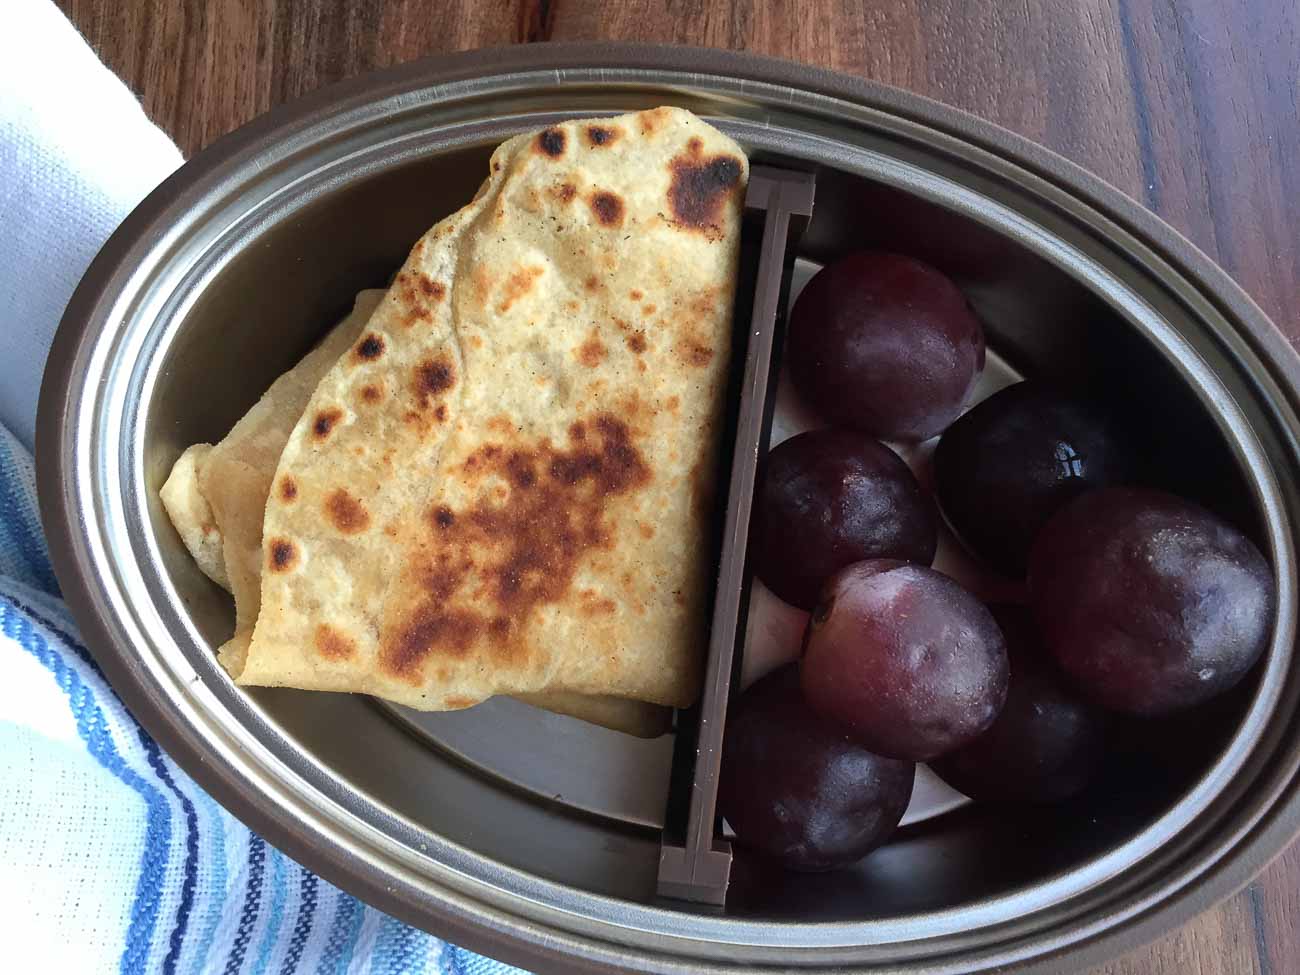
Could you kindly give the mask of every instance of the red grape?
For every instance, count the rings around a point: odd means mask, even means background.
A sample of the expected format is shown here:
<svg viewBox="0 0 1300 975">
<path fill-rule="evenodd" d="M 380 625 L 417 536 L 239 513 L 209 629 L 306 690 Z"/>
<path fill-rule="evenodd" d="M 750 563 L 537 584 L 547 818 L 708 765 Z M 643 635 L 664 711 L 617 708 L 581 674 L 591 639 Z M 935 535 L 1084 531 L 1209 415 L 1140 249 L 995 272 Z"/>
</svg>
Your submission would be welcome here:
<svg viewBox="0 0 1300 975">
<path fill-rule="evenodd" d="M 929 568 L 888 560 L 872 560 L 849 566 L 831 579 L 807 629 L 801 681 L 810 707 L 849 730 L 865 747 L 886 756 L 917 761 L 927 760 L 963 745 L 992 725 L 1007 694 L 1008 664 L 1003 636 L 988 609 L 948 577 Z"/>
<path fill-rule="evenodd" d="M 872 558 L 889 558 L 928 563 L 934 558 L 938 531 L 930 503 L 908 466 L 888 447 L 860 433 L 840 430 L 818 430 L 800 434 L 777 445 L 769 455 L 755 515 L 755 571 L 776 595 L 797 607 L 812 609 L 827 578 L 848 564 Z"/>
<path fill-rule="evenodd" d="M 983 329 L 960 290 L 940 271 L 915 259 L 885 252 L 864 252 L 848 256 L 822 269 L 805 287 L 791 310 L 786 356 L 791 378 L 802 398 L 825 419 L 888 440 L 920 441 L 939 433 L 959 414 L 985 361 Z"/>
<path fill-rule="evenodd" d="M 1130 488 L 1110 488 L 1081 496 L 1053 517 L 1032 547 L 1029 582 L 1036 617 L 1047 645 L 1075 688 L 1098 704 L 1121 712 L 1154 715 L 1189 707 L 1228 690 L 1241 679 L 1264 651 L 1271 628 L 1274 592 L 1270 568 L 1255 546 L 1240 532 L 1204 508 L 1164 492 Z"/>
<path fill-rule="evenodd" d="M 1069 691 L 1043 647 L 1028 612 L 1021 607 L 1000 606 L 991 608 L 1007 643 L 1011 675 L 1006 702 L 994 723 L 971 742 L 933 762 L 931 768 L 948 784 L 979 801 L 1025 800 L 1030 801 L 1058 801 L 1078 793 L 1089 783 L 1100 763 L 1104 742 L 1103 717 Z"/>
<path fill-rule="evenodd" d="M 1006 388 L 973 408 L 944 432 L 934 455 L 935 487 L 943 512 L 962 541 L 992 565 L 1014 577 L 1024 577 L 1032 540 L 1054 512 L 1086 490 L 1120 484 L 1131 478 L 1131 458 L 1111 418 L 1097 406 L 1063 397 L 1026 381 Z"/>
<path fill-rule="evenodd" d="M 798 666 L 791 664 L 759 680 L 742 695 L 729 714 L 719 781 L 719 810 L 736 833 L 738 843 L 799 871 L 824 871 L 851 863 L 886 841 L 899 822 L 910 800 L 915 772 L 914 764 L 873 755 L 809 709 L 800 692 Z"/>
</svg>

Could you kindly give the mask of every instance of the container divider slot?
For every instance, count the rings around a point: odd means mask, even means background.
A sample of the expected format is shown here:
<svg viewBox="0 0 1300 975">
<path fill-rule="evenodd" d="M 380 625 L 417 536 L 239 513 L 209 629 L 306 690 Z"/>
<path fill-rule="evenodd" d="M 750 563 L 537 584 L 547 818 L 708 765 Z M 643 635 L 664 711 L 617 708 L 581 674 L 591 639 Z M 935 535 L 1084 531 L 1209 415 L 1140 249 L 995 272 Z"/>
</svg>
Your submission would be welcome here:
<svg viewBox="0 0 1300 975">
<path fill-rule="evenodd" d="M 690 762 L 689 801 L 671 801 L 659 856 L 658 895 L 717 906 L 725 905 L 732 856 L 729 842 L 717 835 L 717 799 L 722 745 L 730 690 L 739 663 L 738 644 L 743 640 L 750 591 L 747 549 L 754 490 L 768 441 L 773 410 L 777 361 L 793 251 L 812 214 L 815 186 L 812 174 L 757 164 L 751 170 L 745 202 L 746 224 L 762 228 L 747 331 L 744 335 L 744 358 L 712 615 L 704 685 L 695 728 L 693 756 L 686 737 L 674 763 Z M 737 313 L 743 322 L 746 294 L 739 294 Z"/>
</svg>

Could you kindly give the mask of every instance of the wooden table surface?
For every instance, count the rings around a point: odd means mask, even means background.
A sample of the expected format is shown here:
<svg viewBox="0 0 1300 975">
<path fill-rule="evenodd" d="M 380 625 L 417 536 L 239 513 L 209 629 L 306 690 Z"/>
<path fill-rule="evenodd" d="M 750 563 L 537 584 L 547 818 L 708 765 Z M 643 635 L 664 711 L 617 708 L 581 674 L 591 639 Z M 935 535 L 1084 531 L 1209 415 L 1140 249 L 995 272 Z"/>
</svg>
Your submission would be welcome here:
<svg viewBox="0 0 1300 975">
<path fill-rule="evenodd" d="M 57 0 L 102 56 L 142 98 L 146 110 L 189 154 L 266 109 L 329 82 L 432 53 L 501 44 L 555 40 L 631 39 L 716 46 L 788 57 L 910 89 L 999 123 L 1076 161 L 1152 209 L 1225 267 L 1294 341 L 1300 344 L 1300 8 L 1291 0 L 649 0 Z M 1293 847 L 1246 890 L 1158 942 L 1097 970 L 1111 975 L 1290 975 L 1300 972 L 1300 847 Z"/>
</svg>

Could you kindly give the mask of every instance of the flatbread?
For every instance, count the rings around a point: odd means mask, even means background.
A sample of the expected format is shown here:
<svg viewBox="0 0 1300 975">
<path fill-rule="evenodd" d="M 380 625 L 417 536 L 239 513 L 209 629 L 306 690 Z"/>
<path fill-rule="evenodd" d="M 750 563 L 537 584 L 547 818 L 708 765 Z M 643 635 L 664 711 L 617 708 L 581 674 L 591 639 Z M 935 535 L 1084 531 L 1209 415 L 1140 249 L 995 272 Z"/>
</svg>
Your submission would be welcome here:
<svg viewBox="0 0 1300 975">
<path fill-rule="evenodd" d="M 702 674 L 711 565 L 708 545 L 747 162 L 736 144 L 686 111 L 664 108 L 616 118 L 567 123 L 508 141 L 493 154 L 488 181 L 475 200 L 421 238 L 359 339 L 322 380 L 284 449 L 265 513 L 261 609 L 238 682 L 371 694 L 431 711 L 467 707 L 494 695 L 560 691 L 611 695 L 682 707 L 697 699 Z"/>
<path fill-rule="evenodd" d="M 281 451 L 316 386 L 338 358 L 350 348 L 384 295 L 383 289 L 360 292 L 351 311 L 301 362 L 277 380 L 217 446 L 196 443 L 181 454 L 160 493 L 165 509 L 202 572 L 235 596 L 238 620 L 234 636 L 219 649 L 219 659 L 227 669 L 241 671 L 260 604 L 261 544 L 262 519 Z M 654 737 L 669 729 L 672 715 L 664 708 L 625 699 L 560 693 L 537 695 L 527 703 L 642 737 Z"/>
<path fill-rule="evenodd" d="M 231 591 L 231 584 L 225 567 L 223 541 L 215 516 L 199 486 L 199 470 L 213 449 L 212 444 L 200 443 L 187 448 L 178 459 L 160 492 L 160 498 L 183 543 L 202 572 L 227 591 Z"/>
</svg>

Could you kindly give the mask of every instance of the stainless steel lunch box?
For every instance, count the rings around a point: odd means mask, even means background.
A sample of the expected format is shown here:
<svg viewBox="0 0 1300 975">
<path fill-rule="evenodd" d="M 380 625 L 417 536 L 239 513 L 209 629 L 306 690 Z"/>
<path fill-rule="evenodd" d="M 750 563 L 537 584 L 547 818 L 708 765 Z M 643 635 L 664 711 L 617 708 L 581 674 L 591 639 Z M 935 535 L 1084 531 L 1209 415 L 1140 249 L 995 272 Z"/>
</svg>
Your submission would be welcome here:
<svg viewBox="0 0 1300 975">
<path fill-rule="evenodd" d="M 459 943 L 539 971 L 735 972 L 764 968 L 913 973 L 1064 971 L 1102 960 L 1182 921 L 1242 885 L 1293 837 L 1299 823 L 1296 629 L 1300 359 L 1229 277 L 1144 209 L 1061 159 L 997 128 L 915 96 L 793 64 L 721 52 L 636 46 L 539 46 L 432 59 L 338 85 L 266 115 L 204 151 L 149 197 L 104 247 L 70 303 L 51 356 L 39 411 L 38 460 L 43 513 L 61 583 L 92 651 L 135 715 L 200 784 L 276 845 L 368 902 Z M 574 115 L 607 114 L 669 102 L 693 109 L 741 141 L 754 157 L 817 172 L 817 209 L 800 251 L 814 262 L 861 246 L 887 246 L 928 259 L 956 277 L 987 324 L 993 348 L 1025 373 L 1104 386 L 1158 437 L 1165 468 L 1252 533 L 1274 564 L 1280 596 L 1273 645 L 1254 678 L 1199 723 L 1199 743 L 1162 775 L 1123 778 L 1083 805 L 1028 814 L 970 806 L 908 826 L 857 870 L 819 877 L 779 876 L 739 861 L 725 911 L 654 898 L 659 841 L 655 809 L 667 780 L 671 741 L 639 742 L 502 701 L 469 716 L 414 718 L 360 697 L 235 689 L 210 651 L 232 628 L 230 600 L 197 572 L 159 507 L 157 490 L 179 452 L 192 442 L 219 439 L 278 373 L 289 367 L 362 288 L 382 284 L 425 228 L 474 195 L 491 148 L 509 135 Z"/>
</svg>

